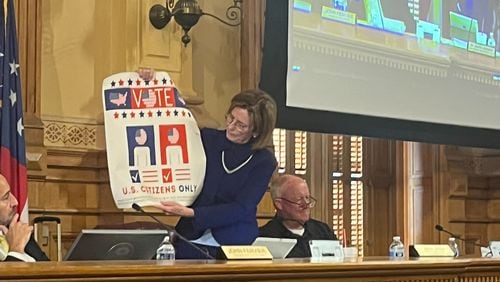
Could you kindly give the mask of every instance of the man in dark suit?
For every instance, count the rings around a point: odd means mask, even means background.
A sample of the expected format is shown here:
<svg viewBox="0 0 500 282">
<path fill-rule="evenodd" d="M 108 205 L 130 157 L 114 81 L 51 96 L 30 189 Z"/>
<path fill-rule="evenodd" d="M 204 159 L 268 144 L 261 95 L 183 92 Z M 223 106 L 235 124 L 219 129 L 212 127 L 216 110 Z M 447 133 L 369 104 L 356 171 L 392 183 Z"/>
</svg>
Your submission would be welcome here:
<svg viewBox="0 0 500 282">
<path fill-rule="evenodd" d="M 264 237 L 285 238 L 297 239 L 297 243 L 287 256 L 287 258 L 306 257 L 311 257 L 311 253 L 309 245 L 310 240 L 335 240 L 337 239 L 331 227 L 320 221 L 310 218 L 310 209 L 314 207 L 316 200 L 310 194 L 308 185 L 302 178 L 291 175 L 283 175 L 271 184 L 271 195 L 276 211 L 276 216 L 260 229 L 260 236 Z"/>
<path fill-rule="evenodd" d="M 19 221 L 19 215 L 16 211 L 18 201 L 11 192 L 10 187 L 5 177 L 0 174 L 0 232 L 3 233 L 2 238 L 5 242 L 0 245 L 0 252 L 5 255 L 1 258 L 6 261 L 24 261 L 28 262 L 41 261 L 45 261 L 49 260 L 48 258 L 35 241 L 31 235 L 33 227 L 25 223 Z"/>
</svg>

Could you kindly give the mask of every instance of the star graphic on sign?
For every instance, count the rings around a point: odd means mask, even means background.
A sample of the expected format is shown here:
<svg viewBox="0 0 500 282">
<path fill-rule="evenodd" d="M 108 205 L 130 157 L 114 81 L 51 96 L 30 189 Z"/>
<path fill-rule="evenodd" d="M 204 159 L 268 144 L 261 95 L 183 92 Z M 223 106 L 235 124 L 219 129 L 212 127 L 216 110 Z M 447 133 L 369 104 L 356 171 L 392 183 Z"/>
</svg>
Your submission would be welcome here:
<svg viewBox="0 0 500 282">
<path fill-rule="evenodd" d="M 115 87 L 116 83 L 115 81 L 112 81 L 111 84 L 112 87 Z"/>
<path fill-rule="evenodd" d="M 148 112 L 148 117 L 152 117 L 153 116 L 153 112 L 151 111 Z"/>
<path fill-rule="evenodd" d="M 10 68 L 10 74 L 14 74 L 14 72 L 16 76 L 18 75 L 17 70 L 18 69 L 20 65 L 16 63 L 15 62 L 14 60 L 13 62 L 9 64 Z"/>
<path fill-rule="evenodd" d="M 191 117 L 191 115 L 188 111 L 188 117 Z"/>
<path fill-rule="evenodd" d="M 130 78 L 128 81 L 127 81 L 129 86 L 132 86 L 133 82 Z"/>
<path fill-rule="evenodd" d="M 119 113 L 117 112 L 114 113 L 114 118 L 117 119 L 119 118 Z"/>
<path fill-rule="evenodd" d="M 165 85 L 167 82 L 166 78 L 163 78 L 162 81 L 163 84 Z"/>
<path fill-rule="evenodd" d="M 158 80 L 156 79 L 153 80 L 155 86 L 156 85 L 158 84 Z"/>
<path fill-rule="evenodd" d="M 131 112 L 130 114 L 131 118 L 135 118 L 135 112 Z"/>
<path fill-rule="evenodd" d="M 146 86 L 149 86 L 149 81 L 144 81 Z"/>
<path fill-rule="evenodd" d="M 159 109 L 157 112 L 157 116 L 160 117 L 161 117 L 162 113 Z"/>
<path fill-rule="evenodd" d="M 17 93 L 12 91 L 11 89 L 10 92 L 9 99 L 11 100 L 11 104 L 13 107 L 16 102 L 17 100 Z"/>
<path fill-rule="evenodd" d="M 23 136 L 22 132 L 24 129 L 23 123 L 22 122 L 22 118 L 20 118 L 17 123 L 17 129 L 18 133 L 21 137 Z"/>
<path fill-rule="evenodd" d="M 178 111 L 176 110 L 174 110 L 174 115 L 177 116 L 178 116 Z"/>
<path fill-rule="evenodd" d="M 171 113 L 170 110 L 167 110 L 166 113 L 167 117 L 169 117 Z"/>
<path fill-rule="evenodd" d="M 136 81 L 136 85 L 139 86 L 141 84 L 141 80 L 137 79 Z"/>
<path fill-rule="evenodd" d="M 127 113 L 125 112 L 124 113 L 123 111 L 122 116 L 124 119 L 127 117 Z"/>
<path fill-rule="evenodd" d="M 182 111 L 182 116 L 185 117 L 186 115 L 185 111 Z"/>
<path fill-rule="evenodd" d="M 123 86 L 124 84 L 124 82 L 121 78 L 118 83 L 119 83 L 119 86 Z"/>
<path fill-rule="evenodd" d="M 141 118 L 145 118 L 144 117 L 145 114 L 142 110 L 139 114 Z"/>
</svg>

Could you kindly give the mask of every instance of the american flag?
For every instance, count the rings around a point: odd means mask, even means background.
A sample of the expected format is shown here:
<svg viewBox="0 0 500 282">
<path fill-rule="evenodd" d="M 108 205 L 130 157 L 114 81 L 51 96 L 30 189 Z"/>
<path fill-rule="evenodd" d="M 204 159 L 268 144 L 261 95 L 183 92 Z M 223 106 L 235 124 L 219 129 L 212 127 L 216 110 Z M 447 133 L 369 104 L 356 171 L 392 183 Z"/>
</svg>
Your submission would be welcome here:
<svg viewBox="0 0 500 282">
<path fill-rule="evenodd" d="M 12 194 L 17 198 L 19 203 L 18 208 L 22 221 L 27 222 L 28 218 L 27 189 L 27 177 L 25 148 L 24 129 L 22 115 L 23 114 L 21 97 L 20 72 L 19 67 L 15 16 L 13 0 L 1 0 L 0 7 L 0 101 L 0 123 L 1 127 L 0 134 L 1 144 L 0 151 L 0 172 L 7 180 L 10 185 Z"/>
<path fill-rule="evenodd" d="M 144 92 L 142 94 L 142 100 L 144 104 L 147 108 L 151 108 L 155 106 L 157 101 L 156 94 L 151 90 L 144 90 Z"/>
</svg>

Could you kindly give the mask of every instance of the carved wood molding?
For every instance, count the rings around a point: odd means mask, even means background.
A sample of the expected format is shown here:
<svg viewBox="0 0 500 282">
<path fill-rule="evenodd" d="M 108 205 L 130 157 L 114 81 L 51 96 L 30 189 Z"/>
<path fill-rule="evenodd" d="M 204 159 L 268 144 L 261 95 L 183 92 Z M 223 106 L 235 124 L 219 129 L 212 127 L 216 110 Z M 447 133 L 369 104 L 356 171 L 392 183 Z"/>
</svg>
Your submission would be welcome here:
<svg viewBox="0 0 500 282">
<path fill-rule="evenodd" d="M 44 124 L 44 142 L 47 147 L 63 147 L 75 149 L 83 149 L 104 150 L 104 132 L 103 125 L 92 121 L 79 121 L 60 118 L 61 119 L 44 118 L 43 122 Z"/>
</svg>

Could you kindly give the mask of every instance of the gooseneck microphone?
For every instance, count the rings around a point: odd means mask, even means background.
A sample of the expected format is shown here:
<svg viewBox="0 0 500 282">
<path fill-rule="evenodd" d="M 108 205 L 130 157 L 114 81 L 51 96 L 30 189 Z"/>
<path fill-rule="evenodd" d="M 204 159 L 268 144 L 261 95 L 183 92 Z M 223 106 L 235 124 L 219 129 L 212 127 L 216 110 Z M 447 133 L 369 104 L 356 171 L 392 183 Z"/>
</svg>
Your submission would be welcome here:
<svg viewBox="0 0 500 282">
<path fill-rule="evenodd" d="M 454 239 L 462 240 L 460 236 L 460 235 L 452 233 L 444 228 L 444 227 L 438 224 L 436 226 L 435 224 L 435 229 L 441 232 L 442 232 L 446 233 L 452 237 L 456 238 Z"/>
<path fill-rule="evenodd" d="M 202 249 L 179 233 L 175 230 L 175 227 L 164 223 L 159 220 L 153 215 L 147 212 L 139 205 L 133 202 L 132 207 L 133 209 L 144 214 L 148 216 L 154 220 L 158 223 L 165 229 L 169 232 L 173 233 L 175 236 L 182 240 L 205 256 L 206 258 L 211 259 L 216 259 L 208 253 L 209 252 Z"/>
<path fill-rule="evenodd" d="M 489 246 L 480 244 L 477 243 L 472 241 L 468 241 L 464 239 L 463 240 L 459 234 L 455 234 L 447 230 L 442 226 L 438 224 L 436 226 L 435 224 L 435 229 L 439 231 L 439 232 L 443 232 L 458 240 L 459 240 L 467 244 L 472 244 L 475 246 L 487 248 L 489 248 Z"/>
</svg>

